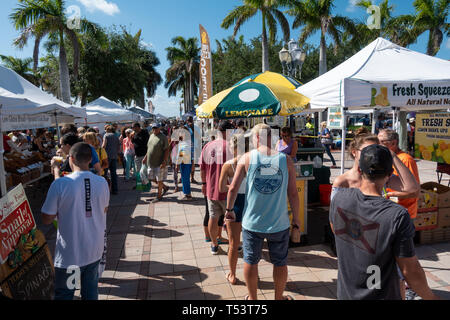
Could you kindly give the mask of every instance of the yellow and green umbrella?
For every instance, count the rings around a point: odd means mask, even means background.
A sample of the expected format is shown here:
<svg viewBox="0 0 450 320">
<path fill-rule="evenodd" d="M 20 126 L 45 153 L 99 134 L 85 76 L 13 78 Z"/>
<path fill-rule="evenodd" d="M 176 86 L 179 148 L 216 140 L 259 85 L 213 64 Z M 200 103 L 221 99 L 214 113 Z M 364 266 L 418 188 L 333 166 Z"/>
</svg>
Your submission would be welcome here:
<svg viewBox="0 0 450 320">
<path fill-rule="evenodd" d="M 233 86 L 234 87 L 238 85 L 242 84 L 251 80 L 258 83 L 266 83 L 280 85 L 295 90 L 303 84 L 291 77 L 282 74 L 266 71 L 267 72 L 252 75 L 247 77 L 243 79 Z"/>
<path fill-rule="evenodd" d="M 200 118 L 217 118 L 221 119 L 244 118 L 280 116 L 288 116 L 297 114 L 303 111 L 309 103 L 310 99 L 292 89 L 282 85 L 273 83 L 260 83 L 256 82 L 251 79 L 248 79 L 236 86 L 223 91 L 217 94 L 202 104 L 197 110 L 197 116 Z"/>
</svg>

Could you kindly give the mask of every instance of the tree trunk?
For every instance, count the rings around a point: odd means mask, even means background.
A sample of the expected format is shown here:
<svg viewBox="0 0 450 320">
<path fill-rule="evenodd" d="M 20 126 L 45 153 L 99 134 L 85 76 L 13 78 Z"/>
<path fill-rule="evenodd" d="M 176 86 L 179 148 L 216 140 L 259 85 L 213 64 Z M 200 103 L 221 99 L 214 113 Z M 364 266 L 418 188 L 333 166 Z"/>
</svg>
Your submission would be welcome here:
<svg viewBox="0 0 450 320">
<path fill-rule="evenodd" d="M 193 84 L 192 73 L 189 74 L 190 94 L 190 100 L 189 111 L 193 111 L 194 109 L 194 95 Z"/>
<path fill-rule="evenodd" d="M 60 80 L 60 87 L 61 91 L 62 99 L 65 103 L 71 104 L 71 100 L 70 79 L 69 70 L 67 60 L 66 51 L 65 49 L 63 36 L 61 33 L 60 38 L 60 51 L 59 58 Z"/>
<path fill-rule="evenodd" d="M 434 32 L 434 35 L 432 43 L 432 56 L 436 56 L 440 49 L 441 45 L 443 41 L 443 35 L 442 31 L 438 28 L 435 28 L 433 34 Z"/>
<path fill-rule="evenodd" d="M 137 106 L 142 109 L 145 110 L 145 92 L 144 88 L 143 88 L 141 93 L 138 98 L 136 102 Z"/>
<path fill-rule="evenodd" d="M 265 15 L 264 11 L 262 15 L 263 17 L 263 23 L 262 42 L 262 71 L 263 73 L 267 71 L 269 71 L 270 67 L 269 62 L 269 52 L 267 35 L 266 28 L 266 24 Z"/>
<path fill-rule="evenodd" d="M 327 72 L 327 55 L 326 51 L 327 47 L 326 46 L 325 36 L 323 33 L 321 36 L 320 46 L 320 50 L 319 69 L 319 77 Z"/>
<path fill-rule="evenodd" d="M 87 92 L 85 91 L 84 90 L 81 94 L 81 106 L 84 107 L 87 103 Z"/>
</svg>

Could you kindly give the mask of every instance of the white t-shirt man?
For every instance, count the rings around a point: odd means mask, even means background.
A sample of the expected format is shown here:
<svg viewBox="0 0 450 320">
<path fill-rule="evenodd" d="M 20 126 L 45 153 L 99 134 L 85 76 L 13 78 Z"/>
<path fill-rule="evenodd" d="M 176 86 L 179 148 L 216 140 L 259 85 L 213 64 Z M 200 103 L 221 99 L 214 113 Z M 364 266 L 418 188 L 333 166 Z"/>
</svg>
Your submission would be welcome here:
<svg viewBox="0 0 450 320">
<path fill-rule="evenodd" d="M 106 210 L 109 205 L 110 194 L 108 184 L 104 178 L 87 171 L 75 172 L 53 182 L 50 188 L 45 202 L 41 210 L 44 214 L 52 216 L 57 215 L 58 223 L 58 229 L 54 263 L 55 268 L 67 269 L 71 266 L 84 267 L 100 260 L 104 250 L 104 238 L 106 227 Z"/>
</svg>

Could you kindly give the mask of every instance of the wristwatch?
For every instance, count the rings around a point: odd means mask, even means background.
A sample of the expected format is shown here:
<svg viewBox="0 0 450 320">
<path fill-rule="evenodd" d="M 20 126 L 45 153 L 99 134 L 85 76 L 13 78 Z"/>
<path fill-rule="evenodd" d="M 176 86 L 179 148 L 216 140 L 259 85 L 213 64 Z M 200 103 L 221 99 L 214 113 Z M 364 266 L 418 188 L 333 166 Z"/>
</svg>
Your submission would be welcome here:
<svg viewBox="0 0 450 320">
<path fill-rule="evenodd" d="M 234 209 L 226 209 L 227 212 L 234 212 Z"/>
</svg>

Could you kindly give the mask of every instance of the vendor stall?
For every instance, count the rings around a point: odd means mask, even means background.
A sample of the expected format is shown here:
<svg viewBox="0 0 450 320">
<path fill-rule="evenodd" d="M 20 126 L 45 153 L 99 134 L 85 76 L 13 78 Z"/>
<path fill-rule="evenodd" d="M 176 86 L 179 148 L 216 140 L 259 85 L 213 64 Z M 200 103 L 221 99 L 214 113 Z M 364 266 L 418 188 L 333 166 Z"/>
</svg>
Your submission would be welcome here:
<svg viewBox="0 0 450 320">
<path fill-rule="evenodd" d="M 59 130 L 59 124 L 72 122 L 77 117 L 85 117 L 86 113 L 84 109 L 72 106 L 65 103 L 44 92 L 11 70 L 0 66 L 0 133 L 15 130 L 21 130 L 43 128 L 54 126 Z M 20 183 L 25 185 L 33 183 L 49 175 L 50 169 L 48 161 L 42 154 L 15 150 L 6 155 L 4 160 L 4 150 L 3 139 L 0 139 L 0 187 L 3 196 L 5 192 Z"/>
<path fill-rule="evenodd" d="M 311 98 L 311 109 L 321 110 L 331 107 L 341 107 L 345 119 L 348 109 L 371 109 L 378 108 L 386 110 L 395 107 L 394 112 L 400 110 L 415 111 L 447 109 L 450 105 L 450 62 L 445 60 L 419 53 L 399 46 L 382 38 L 378 38 L 367 47 L 332 70 L 310 82 L 298 88 L 297 91 Z M 343 128 L 342 159 L 342 173 L 344 172 L 346 120 L 344 122 Z"/>
</svg>

